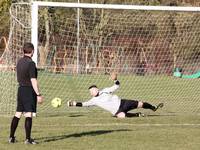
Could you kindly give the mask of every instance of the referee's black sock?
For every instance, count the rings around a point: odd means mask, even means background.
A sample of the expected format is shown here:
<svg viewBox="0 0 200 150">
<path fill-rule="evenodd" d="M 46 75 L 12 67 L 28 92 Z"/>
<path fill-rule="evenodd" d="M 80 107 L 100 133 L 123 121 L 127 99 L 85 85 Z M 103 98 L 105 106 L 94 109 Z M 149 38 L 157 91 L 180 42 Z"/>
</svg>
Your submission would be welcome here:
<svg viewBox="0 0 200 150">
<path fill-rule="evenodd" d="M 10 132 L 10 137 L 14 137 L 15 132 L 19 122 L 20 118 L 18 118 L 15 116 L 14 116 L 11 123 Z"/>
<path fill-rule="evenodd" d="M 32 118 L 30 117 L 26 117 L 25 122 L 25 129 L 26 135 L 26 139 L 30 140 L 31 136 L 32 120 Z"/>
<path fill-rule="evenodd" d="M 143 108 L 145 109 L 149 109 L 154 110 L 155 108 L 156 107 L 146 102 L 143 103 Z"/>
</svg>

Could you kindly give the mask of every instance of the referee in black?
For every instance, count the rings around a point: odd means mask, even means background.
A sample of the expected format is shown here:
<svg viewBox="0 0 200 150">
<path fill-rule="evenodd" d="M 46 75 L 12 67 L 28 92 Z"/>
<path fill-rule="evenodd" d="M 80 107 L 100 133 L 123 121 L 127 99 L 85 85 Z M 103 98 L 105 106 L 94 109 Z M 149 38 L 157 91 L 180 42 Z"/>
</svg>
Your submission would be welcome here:
<svg viewBox="0 0 200 150">
<path fill-rule="evenodd" d="M 12 120 L 10 128 L 10 132 L 9 143 L 13 143 L 17 142 L 14 135 L 18 125 L 18 123 L 22 115 L 22 113 L 25 117 L 25 125 L 24 123 L 26 136 L 25 144 L 38 144 L 31 138 L 32 120 L 32 114 L 36 112 L 36 109 L 37 103 L 42 103 L 43 101 L 41 94 L 39 91 L 37 77 L 37 69 L 35 64 L 33 60 L 31 59 L 33 55 L 34 51 L 34 47 L 32 43 L 25 43 L 23 47 L 24 56 L 20 59 L 19 60 L 16 67 L 17 75 L 17 80 L 19 85 L 18 89 L 17 98 L 17 107 L 16 112 Z"/>
</svg>

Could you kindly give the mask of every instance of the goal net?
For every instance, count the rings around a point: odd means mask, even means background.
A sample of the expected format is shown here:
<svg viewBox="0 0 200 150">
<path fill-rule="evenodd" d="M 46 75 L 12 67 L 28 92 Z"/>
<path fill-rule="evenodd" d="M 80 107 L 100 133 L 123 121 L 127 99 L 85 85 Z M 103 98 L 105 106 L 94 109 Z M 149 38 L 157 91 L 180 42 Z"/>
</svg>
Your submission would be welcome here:
<svg viewBox="0 0 200 150">
<path fill-rule="evenodd" d="M 15 70 L 16 63 L 19 58 L 23 56 L 21 48 L 25 42 L 33 42 L 35 46 L 35 54 L 33 58 L 37 65 L 39 72 L 38 78 L 41 91 L 45 99 L 44 104 L 38 107 L 40 113 L 76 111 L 76 108 L 72 109 L 66 109 L 66 101 L 71 100 L 75 100 L 82 101 L 91 99 L 87 88 L 94 83 L 101 89 L 105 87 L 112 86 L 113 82 L 109 78 L 110 72 L 118 72 L 118 78 L 121 82 L 121 88 L 115 93 L 122 98 L 145 101 L 155 104 L 163 102 L 166 106 L 157 113 L 164 113 L 162 114 L 191 112 L 200 113 L 200 107 L 199 103 L 200 91 L 199 81 L 200 73 L 200 12 L 200 8 L 196 7 L 168 7 L 121 5 L 83 4 L 49 2 L 34 2 L 30 3 L 13 3 L 10 10 L 11 20 L 10 33 L 8 49 L 1 57 L 0 72 L 1 87 L 0 110 L 0 114 L 9 114 L 15 112 L 17 84 Z M 52 107 L 50 101 L 56 97 L 61 98 L 63 105 L 56 109 Z M 84 108 L 77 111 L 88 111 Z"/>
</svg>

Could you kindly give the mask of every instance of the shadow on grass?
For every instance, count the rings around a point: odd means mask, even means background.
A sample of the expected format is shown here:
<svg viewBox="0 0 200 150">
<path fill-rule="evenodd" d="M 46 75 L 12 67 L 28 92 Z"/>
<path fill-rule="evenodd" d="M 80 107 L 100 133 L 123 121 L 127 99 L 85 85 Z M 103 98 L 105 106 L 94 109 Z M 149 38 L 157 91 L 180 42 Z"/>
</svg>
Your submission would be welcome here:
<svg viewBox="0 0 200 150">
<path fill-rule="evenodd" d="M 74 113 L 69 115 L 69 113 L 68 115 L 65 111 L 65 113 L 55 113 L 49 114 L 51 113 L 45 114 L 40 115 L 43 117 L 80 117 L 85 116 L 85 115 L 78 113 L 80 114 L 74 114 Z"/>
<path fill-rule="evenodd" d="M 86 115 L 81 115 L 77 114 L 75 115 L 71 115 L 68 117 L 81 117 Z"/>
<path fill-rule="evenodd" d="M 150 117 L 165 117 L 174 116 L 178 116 L 175 114 L 149 114 L 145 116 Z"/>
<path fill-rule="evenodd" d="M 102 130 L 94 131 L 84 132 L 71 134 L 67 135 L 61 135 L 57 136 L 45 137 L 35 139 L 39 141 L 38 142 L 44 143 L 47 142 L 51 142 L 55 141 L 62 140 L 73 137 L 78 138 L 85 136 L 96 136 L 104 134 L 106 134 L 114 132 L 121 132 L 126 131 L 130 131 L 132 130 L 124 129 L 121 129 L 117 130 Z"/>
<path fill-rule="evenodd" d="M 141 117 L 165 117 L 174 116 L 178 116 L 175 114 L 147 114 L 139 112 L 135 112 L 137 113 L 127 113 L 126 116 L 127 118 L 131 118 L 136 117 L 136 118 Z"/>
</svg>

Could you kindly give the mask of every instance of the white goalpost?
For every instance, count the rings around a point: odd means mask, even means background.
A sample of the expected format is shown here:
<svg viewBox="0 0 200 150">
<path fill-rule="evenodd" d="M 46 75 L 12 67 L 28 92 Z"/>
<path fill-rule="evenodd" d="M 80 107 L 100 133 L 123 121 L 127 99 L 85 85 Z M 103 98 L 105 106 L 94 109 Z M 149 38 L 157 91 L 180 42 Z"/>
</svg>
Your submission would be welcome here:
<svg viewBox="0 0 200 150">
<path fill-rule="evenodd" d="M 100 88 L 104 88 L 113 84 L 109 79 L 109 73 L 113 72 L 117 72 L 121 83 L 121 87 L 116 94 L 123 98 L 140 100 L 149 102 L 155 104 L 159 102 L 164 102 L 165 106 L 159 113 L 182 113 L 187 112 L 196 113 L 200 113 L 199 101 L 200 55 L 200 7 L 182 7 L 160 6 L 149 6 L 106 4 L 70 3 L 33 1 L 30 3 L 13 3 L 10 9 L 11 20 L 10 35 L 7 53 L 2 56 L 3 63 L 0 72 L 1 83 L 0 89 L 3 93 L 0 99 L 0 114 L 9 114 L 15 111 L 16 95 L 16 91 L 17 87 L 15 69 L 8 66 L 15 66 L 18 59 L 23 56 L 21 49 L 25 42 L 33 42 L 35 49 L 33 59 L 36 63 L 39 70 L 39 79 L 41 91 L 45 98 L 45 103 L 39 107 L 39 112 L 43 113 L 75 111 L 71 109 L 67 111 L 65 106 L 56 109 L 51 107 L 50 101 L 57 96 L 62 99 L 64 105 L 67 100 L 89 100 L 90 96 L 87 89 L 90 85 L 95 84 Z M 152 113 L 148 111 L 145 113 Z"/>
</svg>

